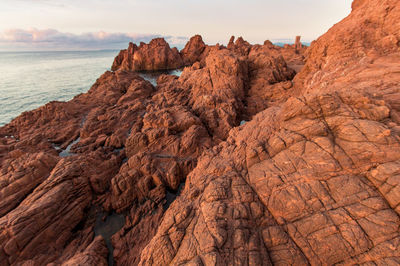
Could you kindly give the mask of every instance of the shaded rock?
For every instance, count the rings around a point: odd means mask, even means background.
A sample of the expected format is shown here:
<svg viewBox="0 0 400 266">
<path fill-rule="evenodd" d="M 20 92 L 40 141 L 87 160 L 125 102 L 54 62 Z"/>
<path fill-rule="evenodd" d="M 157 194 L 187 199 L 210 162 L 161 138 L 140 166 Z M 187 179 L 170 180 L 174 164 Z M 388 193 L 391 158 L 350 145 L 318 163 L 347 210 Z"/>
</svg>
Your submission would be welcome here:
<svg viewBox="0 0 400 266">
<path fill-rule="evenodd" d="M 295 71 L 289 68 L 284 58 L 279 52 L 281 49 L 273 46 L 265 45 L 264 46 L 256 45 L 251 48 L 248 56 L 249 70 L 249 82 L 247 96 L 246 100 L 247 104 L 247 116 L 250 117 L 272 105 L 284 102 L 290 95 L 291 81 L 295 75 Z"/>
<path fill-rule="evenodd" d="M 107 249 L 106 249 L 104 244 L 104 240 L 99 236 L 94 239 L 94 240 L 84 251 L 77 254 L 66 262 L 62 263 L 63 266 L 88 265 L 99 265 L 104 266 L 108 265 L 107 261 L 105 258 L 107 254 Z"/>
<path fill-rule="evenodd" d="M 206 59 L 206 67 L 199 69 L 185 69 L 180 78 L 185 86 L 191 88 L 190 103 L 192 109 L 206 125 L 211 134 L 216 138 L 225 139 L 230 129 L 238 124 L 239 120 L 238 114 L 243 108 L 242 100 L 245 95 L 245 84 L 247 77 L 247 65 L 243 58 L 239 58 L 238 56 L 226 49 L 223 49 L 210 52 Z"/>
<path fill-rule="evenodd" d="M 140 260 L 140 256 L 143 249 L 155 234 L 163 216 L 164 212 L 161 206 L 157 207 L 151 206 L 150 200 L 137 208 L 131 208 L 129 215 L 129 222 L 120 232 L 113 236 L 114 256 L 115 265 L 137 265 Z"/>
<path fill-rule="evenodd" d="M 88 207 L 91 200 L 91 195 L 88 178 L 83 175 L 83 169 L 90 166 L 82 162 L 79 168 L 75 165 L 73 160 L 68 161 L 64 159 L 58 163 L 48 178 L 42 183 L 14 209 L 4 216 L 0 217 L 0 243 L 1 248 L 4 252 L 0 253 L 1 261 L 6 261 L 11 264 L 18 263 L 24 260 L 37 257 L 37 262 L 43 263 L 50 262 L 52 258 L 51 252 L 61 251 L 68 239 L 72 236 L 72 232 L 77 224 L 82 220 L 85 214 L 85 209 Z M 49 249 L 49 243 L 53 244 Z"/>
<path fill-rule="evenodd" d="M 0 180 L 1 180 L 0 187 L 1 202 L 0 203 L 0 217 L 4 215 L 16 207 L 28 195 L 49 176 L 51 171 L 57 163 L 58 159 L 56 156 L 51 156 L 42 152 L 41 153 L 29 154 L 22 154 L 15 159 L 8 158 L 2 165 Z"/>
</svg>

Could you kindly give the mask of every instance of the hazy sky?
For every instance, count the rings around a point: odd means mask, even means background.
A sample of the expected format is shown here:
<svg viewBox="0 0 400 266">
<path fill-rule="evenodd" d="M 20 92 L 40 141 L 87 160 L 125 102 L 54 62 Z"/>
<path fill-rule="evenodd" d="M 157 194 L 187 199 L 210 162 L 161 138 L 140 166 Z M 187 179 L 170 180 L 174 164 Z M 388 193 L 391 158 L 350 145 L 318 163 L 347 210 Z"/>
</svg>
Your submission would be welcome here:
<svg viewBox="0 0 400 266">
<path fill-rule="evenodd" d="M 25 46 L 33 48 L 42 46 L 67 47 L 93 46 L 95 48 L 119 47 L 131 40 L 137 41 L 142 40 L 146 41 L 154 36 L 168 36 L 169 41 L 173 43 L 183 43 L 186 39 L 181 37 L 189 37 L 195 34 L 201 34 L 207 43 L 226 43 L 231 35 L 242 36 L 252 43 L 260 43 L 267 39 L 275 41 L 279 39 L 293 39 L 297 35 L 302 35 L 303 40 L 311 41 L 328 30 L 331 26 L 349 14 L 352 0 L 207 0 L 51 0 L 0 0 L 0 49 L 20 48 Z"/>
</svg>

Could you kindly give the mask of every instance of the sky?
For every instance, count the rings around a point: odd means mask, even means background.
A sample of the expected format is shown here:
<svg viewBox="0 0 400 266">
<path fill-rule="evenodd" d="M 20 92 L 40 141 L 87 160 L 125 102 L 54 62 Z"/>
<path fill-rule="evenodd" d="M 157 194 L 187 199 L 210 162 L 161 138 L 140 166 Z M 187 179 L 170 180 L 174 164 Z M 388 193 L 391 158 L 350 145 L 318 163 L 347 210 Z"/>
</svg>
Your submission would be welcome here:
<svg viewBox="0 0 400 266">
<path fill-rule="evenodd" d="M 252 43 L 262 43 L 267 39 L 276 42 L 288 42 L 294 40 L 296 35 L 301 35 L 303 41 L 310 42 L 328 30 L 333 24 L 338 22 L 350 13 L 352 0 L 190 0 L 6 0 L 0 0 L 0 50 L 64 50 L 97 49 L 118 49 L 125 48 L 129 41 L 138 42 L 142 41 L 146 42 L 156 37 L 164 37 L 173 46 L 182 47 L 189 37 L 200 33 L 207 44 L 213 44 L 217 43 L 226 44 L 232 35 L 240 36 Z"/>
</svg>

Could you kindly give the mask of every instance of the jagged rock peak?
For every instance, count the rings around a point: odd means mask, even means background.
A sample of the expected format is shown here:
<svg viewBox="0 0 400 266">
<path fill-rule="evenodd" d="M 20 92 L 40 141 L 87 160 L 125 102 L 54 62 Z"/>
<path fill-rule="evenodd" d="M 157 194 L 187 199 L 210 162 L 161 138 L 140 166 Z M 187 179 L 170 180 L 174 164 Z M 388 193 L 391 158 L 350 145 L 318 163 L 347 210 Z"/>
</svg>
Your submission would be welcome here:
<svg viewBox="0 0 400 266">
<path fill-rule="evenodd" d="M 185 65 L 190 65 L 197 61 L 201 61 L 203 53 L 206 48 L 207 47 L 202 38 L 200 35 L 196 35 L 192 37 L 191 37 L 187 44 L 185 45 L 184 49 L 182 49 L 180 53 Z"/>
<path fill-rule="evenodd" d="M 183 62 L 178 50 L 175 47 L 171 49 L 169 45 L 164 38 L 156 38 L 151 40 L 149 44 L 141 43 L 137 46 L 131 42 L 127 50 L 122 50 L 119 54 L 115 59 L 112 66 L 113 71 L 120 70 L 145 71 L 166 70 L 171 69 L 175 69 L 179 68 L 183 66 Z"/>
</svg>

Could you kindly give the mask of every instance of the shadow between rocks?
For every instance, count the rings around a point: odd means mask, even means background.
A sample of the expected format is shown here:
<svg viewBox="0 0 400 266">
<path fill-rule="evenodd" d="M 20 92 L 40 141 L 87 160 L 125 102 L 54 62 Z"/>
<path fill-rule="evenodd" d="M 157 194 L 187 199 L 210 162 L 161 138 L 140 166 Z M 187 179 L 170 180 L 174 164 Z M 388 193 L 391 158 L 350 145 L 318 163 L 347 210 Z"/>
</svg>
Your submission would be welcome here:
<svg viewBox="0 0 400 266">
<path fill-rule="evenodd" d="M 112 244 L 111 237 L 121 229 L 125 224 L 125 217 L 124 215 L 113 212 L 109 214 L 105 212 L 100 212 L 96 214 L 96 219 L 94 229 L 95 236 L 101 235 L 104 239 L 108 250 L 109 251 L 108 256 L 108 265 L 114 265 L 114 259 L 113 254 L 114 248 Z"/>
</svg>

